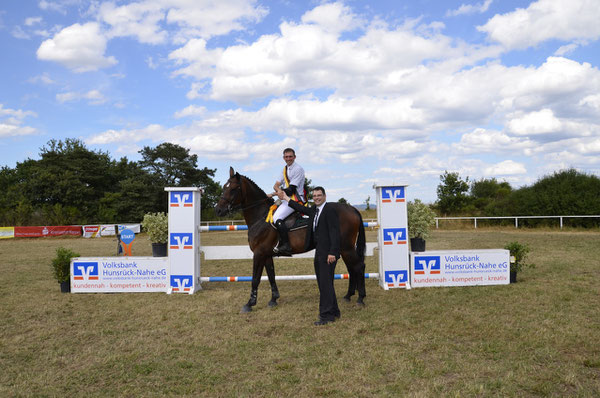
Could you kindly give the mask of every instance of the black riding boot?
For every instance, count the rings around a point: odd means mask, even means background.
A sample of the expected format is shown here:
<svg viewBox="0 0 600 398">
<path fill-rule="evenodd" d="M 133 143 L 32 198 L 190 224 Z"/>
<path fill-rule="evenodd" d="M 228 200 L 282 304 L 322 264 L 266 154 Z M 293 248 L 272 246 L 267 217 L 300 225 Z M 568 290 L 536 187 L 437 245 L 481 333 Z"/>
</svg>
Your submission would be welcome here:
<svg viewBox="0 0 600 398">
<path fill-rule="evenodd" d="M 291 247 L 289 242 L 288 231 L 287 227 L 285 225 L 283 220 L 280 219 L 276 221 L 275 225 L 277 229 L 279 236 L 279 241 L 278 246 L 273 249 L 274 253 L 279 256 L 290 256 L 292 255 L 291 251 Z"/>
</svg>

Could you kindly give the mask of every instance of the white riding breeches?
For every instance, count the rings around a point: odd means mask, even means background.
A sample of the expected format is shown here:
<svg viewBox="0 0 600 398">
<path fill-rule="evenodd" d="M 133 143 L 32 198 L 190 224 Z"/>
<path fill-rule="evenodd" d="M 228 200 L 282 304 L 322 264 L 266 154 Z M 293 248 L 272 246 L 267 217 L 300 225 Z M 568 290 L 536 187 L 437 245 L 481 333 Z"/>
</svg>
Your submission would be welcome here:
<svg viewBox="0 0 600 398">
<path fill-rule="evenodd" d="M 281 205 L 276 210 L 273 215 L 273 220 L 274 224 L 277 220 L 281 219 L 284 219 L 289 215 L 293 213 L 294 211 L 295 210 L 290 207 L 289 207 L 287 202 L 282 201 Z"/>
</svg>

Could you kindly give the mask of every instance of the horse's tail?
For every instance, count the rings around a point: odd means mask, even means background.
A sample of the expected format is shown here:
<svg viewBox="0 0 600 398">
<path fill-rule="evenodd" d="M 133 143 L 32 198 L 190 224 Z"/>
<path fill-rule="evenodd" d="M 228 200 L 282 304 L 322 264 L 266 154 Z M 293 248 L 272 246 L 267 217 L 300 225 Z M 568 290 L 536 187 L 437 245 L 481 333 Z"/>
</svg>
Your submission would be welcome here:
<svg viewBox="0 0 600 398">
<path fill-rule="evenodd" d="M 361 213 L 355 208 L 354 209 L 358 216 L 359 220 L 359 232 L 357 241 L 356 246 L 357 254 L 362 264 L 364 261 L 366 249 L 366 237 L 364 224 Z"/>
</svg>

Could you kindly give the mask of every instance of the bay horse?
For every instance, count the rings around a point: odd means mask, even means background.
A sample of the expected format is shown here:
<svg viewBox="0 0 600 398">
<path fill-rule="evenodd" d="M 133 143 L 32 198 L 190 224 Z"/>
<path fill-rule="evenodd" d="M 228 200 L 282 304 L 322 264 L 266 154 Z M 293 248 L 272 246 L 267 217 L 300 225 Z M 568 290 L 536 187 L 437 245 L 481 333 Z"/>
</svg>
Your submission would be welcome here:
<svg viewBox="0 0 600 398">
<path fill-rule="evenodd" d="M 271 223 L 265 221 L 270 208 L 274 201 L 252 180 L 236 172 L 230 166 L 230 177 L 223 187 L 223 193 L 215 208 L 217 216 L 222 217 L 233 211 L 242 210 L 245 221 L 248 227 L 248 238 L 249 246 L 253 253 L 253 267 L 251 293 L 249 301 L 243 306 L 241 312 L 250 312 L 257 302 L 257 293 L 263 270 L 266 269 L 272 292 L 272 297 L 268 304 L 271 308 L 277 305 L 277 300 L 280 296 L 275 279 L 275 272 L 273 258 L 274 254 L 273 249 L 278 242 L 278 233 Z M 340 203 L 330 202 L 326 206 L 334 206 L 339 218 L 340 226 L 340 246 L 341 256 L 348 270 L 349 276 L 348 293 L 343 297 L 348 302 L 357 289 L 359 296 L 356 304 L 363 305 L 366 296 L 365 283 L 365 268 L 364 259 L 366 244 L 364 225 L 361 214 L 352 206 Z M 299 229 L 289 231 L 289 239 L 293 254 L 305 252 L 306 229 L 313 226 L 306 226 Z"/>
</svg>

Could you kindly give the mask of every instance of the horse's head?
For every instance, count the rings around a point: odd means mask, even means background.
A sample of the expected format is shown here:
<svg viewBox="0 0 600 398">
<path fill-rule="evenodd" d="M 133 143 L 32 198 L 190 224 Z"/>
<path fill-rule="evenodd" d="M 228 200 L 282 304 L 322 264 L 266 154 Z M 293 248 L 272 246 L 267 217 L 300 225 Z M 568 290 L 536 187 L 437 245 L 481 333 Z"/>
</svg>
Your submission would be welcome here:
<svg viewBox="0 0 600 398">
<path fill-rule="evenodd" d="M 224 216 L 236 208 L 241 206 L 242 198 L 242 182 L 240 174 L 235 172 L 231 166 L 230 168 L 230 177 L 223 187 L 223 192 L 215 208 L 215 212 L 217 216 L 222 217 Z"/>
</svg>

